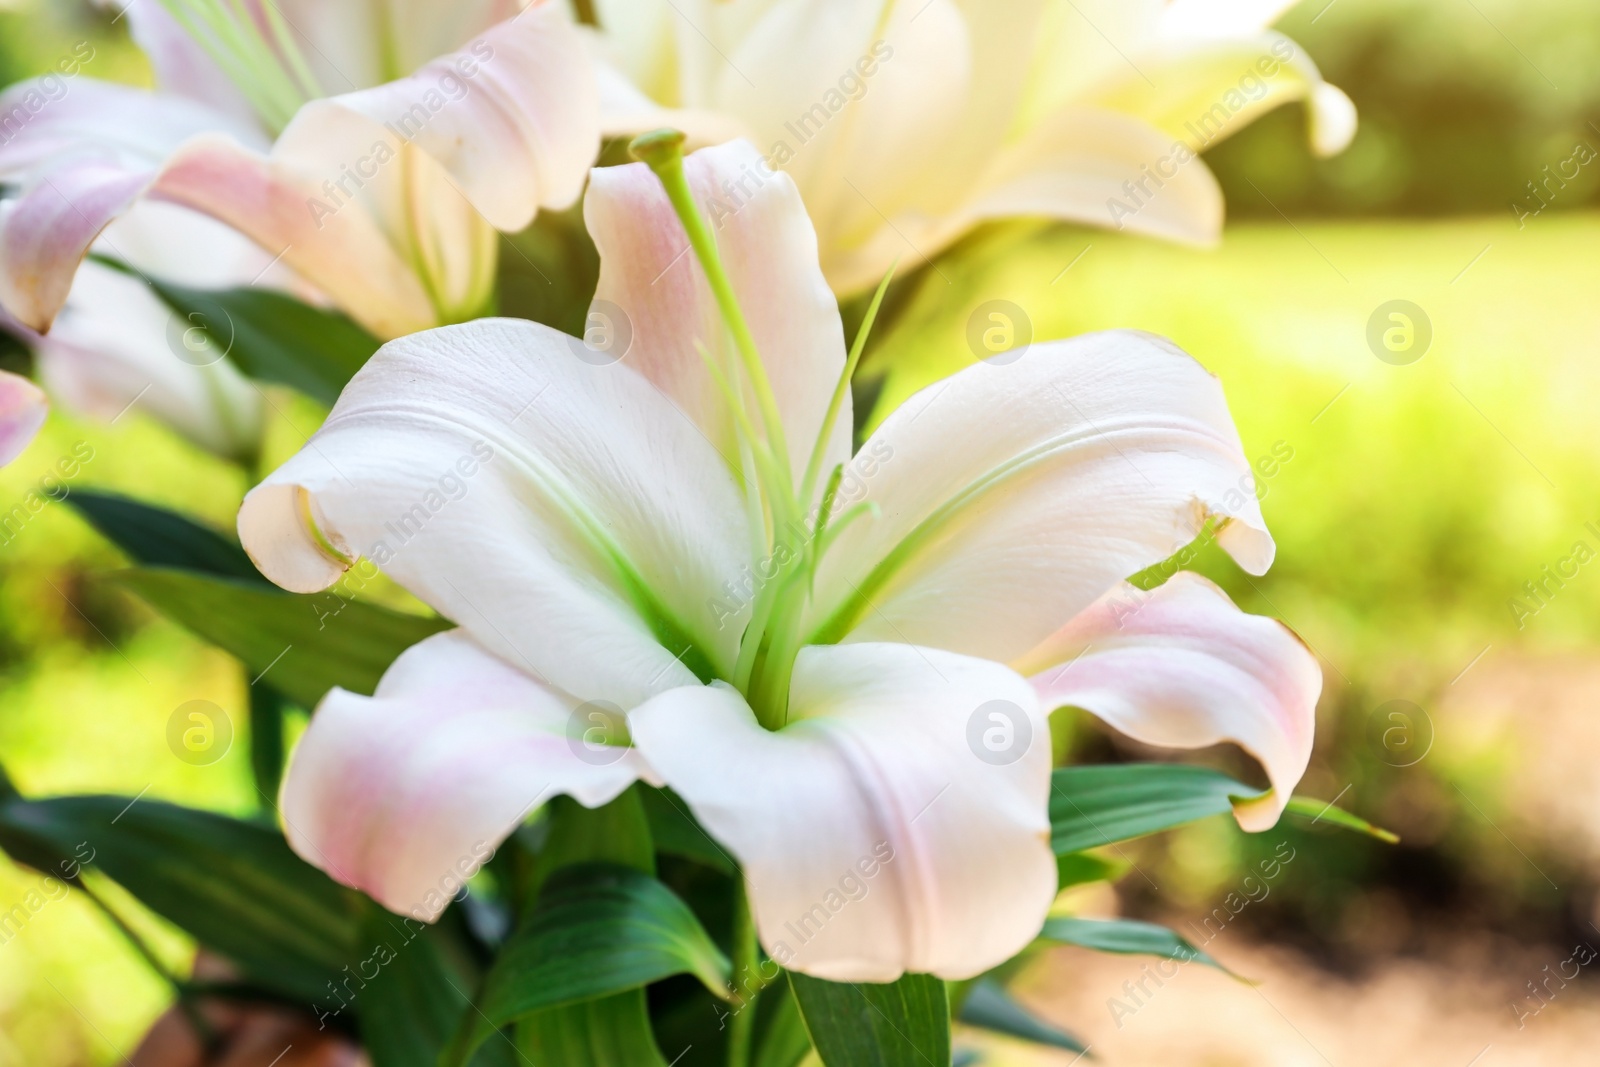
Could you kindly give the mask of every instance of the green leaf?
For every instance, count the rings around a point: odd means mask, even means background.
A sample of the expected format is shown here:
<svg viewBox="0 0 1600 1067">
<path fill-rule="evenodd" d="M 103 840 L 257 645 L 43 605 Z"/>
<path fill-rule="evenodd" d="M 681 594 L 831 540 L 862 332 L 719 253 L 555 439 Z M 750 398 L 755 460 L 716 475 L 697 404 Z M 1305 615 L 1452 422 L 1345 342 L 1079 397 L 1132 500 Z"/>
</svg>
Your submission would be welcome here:
<svg viewBox="0 0 1600 1067">
<path fill-rule="evenodd" d="M 538 1013 L 519 1024 L 517 1034 L 519 1063 L 568 1067 L 669 1067 L 651 1032 L 644 989 Z"/>
<path fill-rule="evenodd" d="M 770 986 L 762 995 L 760 1006 L 764 1027 L 754 1056 L 753 1067 L 797 1067 L 811 1050 L 811 1043 L 792 991 L 787 984 Z"/>
<path fill-rule="evenodd" d="M 497 1028 L 542 1010 L 622 993 L 676 974 L 691 973 L 716 995 L 727 997 L 732 967 L 687 906 L 661 882 L 641 871 L 607 863 L 560 868 L 549 878 L 527 923 L 506 943 L 489 974 L 470 1025 L 444 1063 L 459 1064 Z"/>
<path fill-rule="evenodd" d="M 1326 823 L 1370 836 L 1389 844 L 1399 843 L 1399 837 L 1392 832 L 1376 826 L 1361 818 L 1336 807 L 1330 803 L 1303 796 L 1293 796 L 1285 807 L 1286 813 L 1311 819 L 1313 823 Z"/>
<path fill-rule="evenodd" d="M 354 1007 L 357 1012 L 364 1047 L 374 1067 L 435 1067 L 440 1054 L 471 1008 L 466 991 L 472 980 L 459 972 L 452 974 L 441 946 L 446 940 L 444 926 L 429 926 L 388 913 L 371 903 L 361 929 L 365 955 L 355 971 L 361 975 L 374 974 L 355 996 Z M 515 1059 L 515 1048 L 502 1034 L 481 1049 L 473 1061 L 474 1067 L 509 1067 Z"/>
<path fill-rule="evenodd" d="M 345 385 L 378 348 L 381 342 L 341 313 L 314 307 L 281 293 L 265 289 L 202 290 L 153 281 L 153 289 L 187 326 L 181 343 L 196 351 L 197 361 L 208 358 L 207 350 L 228 358 L 250 378 L 288 385 L 331 407 Z"/>
<path fill-rule="evenodd" d="M 179 568 L 262 583 L 267 583 L 236 541 L 181 514 L 118 495 L 87 490 L 75 490 L 66 499 L 95 529 L 141 566 Z"/>
<path fill-rule="evenodd" d="M 264 803 L 272 803 L 278 795 L 286 758 L 285 743 L 286 717 L 291 705 L 277 690 L 263 682 L 249 688 L 249 755 L 255 788 Z"/>
<path fill-rule="evenodd" d="M 521 1020 L 516 1026 L 516 1041 L 521 1061 L 567 1067 L 668 1067 L 653 1034 L 644 988 L 637 988 L 614 995 L 539 1011 Z M 542 882 L 569 868 L 594 863 L 616 864 L 647 877 L 655 872 L 653 841 L 640 799 L 641 787 L 634 785 L 602 808 L 589 809 L 566 797 L 555 797 L 550 804 L 549 835 L 538 859 L 538 877 Z"/>
<path fill-rule="evenodd" d="M 1104 881 L 1108 882 L 1118 880 L 1127 870 L 1127 864 L 1114 862 L 1089 853 L 1077 852 L 1067 852 L 1057 856 L 1058 880 L 1058 890 L 1080 885 Z"/>
<path fill-rule="evenodd" d="M 661 852 L 694 860 L 717 871 L 731 875 L 736 867 L 728 853 L 709 836 L 682 800 L 669 790 L 645 787 L 641 791 L 641 797 L 656 849 Z"/>
<path fill-rule="evenodd" d="M 1042 1019 L 1017 1001 L 997 982 L 986 979 L 977 982 L 968 993 L 959 1014 L 959 1019 L 964 1023 L 1030 1042 L 1059 1048 L 1078 1053 L 1087 1053 L 1087 1046 L 1068 1032 Z"/>
<path fill-rule="evenodd" d="M 152 800 L 112 796 L 79 796 L 30 801 L 14 794 L 0 800 L 0 848 L 33 865 L 49 854 L 100 869 L 150 909 L 189 933 L 201 944 L 237 963 L 253 983 L 306 1001 L 328 998 L 327 983 L 356 958 L 362 899 L 296 857 L 275 828 Z M 51 874 L 76 873 L 58 867 Z"/>
<path fill-rule="evenodd" d="M 1157 924 L 1131 920 L 1094 920 L 1071 917 L 1056 917 L 1046 920 L 1039 937 L 1044 940 L 1073 945 L 1106 953 L 1156 956 L 1181 962 L 1197 961 L 1238 978 L 1234 973 L 1171 929 Z"/>
<path fill-rule="evenodd" d="M 313 709 L 328 690 L 336 686 L 370 695 L 382 674 L 402 651 L 453 624 L 443 619 L 409 615 L 331 594 L 301 596 L 252 582 L 167 568 L 138 568 L 113 574 L 112 579 L 137 594 L 156 610 L 243 661 L 254 680 L 270 674 L 268 683 L 302 708 Z"/>
<path fill-rule="evenodd" d="M 923 1067 L 948 1064 L 951 1058 L 950 1016 L 945 983 L 934 976 L 909 974 L 890 984 L 833 983 L 790 972 L 789 981 L 811 1039 L 825 1067 Z"/>
<path fill-rule="evenodd" d="M 1265 794 L 1208 768 L 1187 765 L 1150 763 L 1061 768 L 1053 773 L 1049 809 L 1052 826 L 1052 847 L 1058 855 L 1127 840 L 1233 810 L 1234 800 L 1249 800 Z"/>
</svg>

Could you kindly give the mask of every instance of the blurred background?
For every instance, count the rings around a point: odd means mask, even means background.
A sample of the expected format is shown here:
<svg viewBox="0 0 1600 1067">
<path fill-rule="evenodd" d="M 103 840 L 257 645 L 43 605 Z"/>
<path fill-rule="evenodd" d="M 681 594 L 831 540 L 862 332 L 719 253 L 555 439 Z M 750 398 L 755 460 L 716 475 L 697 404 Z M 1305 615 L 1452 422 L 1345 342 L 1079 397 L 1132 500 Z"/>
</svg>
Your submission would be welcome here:
<svg viewBox="0 0 1600 1067">
<path fill-rule="evenodd" d="M 998 298 L 1023 308 L 1039 340 L 1118 325 L 1167 334 L 1222 377 L 1249 454 L 1283 460 L 1259 488 L 1280 552 L 1270 575 L 1254 580 L 1208 549 L 1198 563 L 1248 610 L 1283 618 L 1316 650 L 1327 676 L 1312 767 L 1302 787 L 1401 834 L 1395 847 L 1297 821 L 1250 838 L 1218 819 L 1125 848 L 1130 874 L 1080 901 L 1083 911 L 1167 921 L 1255 985 L 1194 966 L 1156 984 L 1140 959 L 1062 949 L 1038 959 L 1021 988 L 1031 1005 L 1082 1038 L 1100 1063 L 1233 1065 L 1542 1064 L 1592 1061 L 1600 1025 L 1600 418 L 1600 7 L 1587 0 L 1308 0 L 1280 24 L 1358 104 L 1362 127 L 1349 151 L 1329 161 L 1309 157 L 1299 109 L 1278 110 L 1207 154 L 1226 189 L 1231 221 L 1221 248 L 1197 252 L 1075 227 L 1012 225 L 985 230 L 896 290 L 894 326 L 868 355 L 861 397 L 891 403 L 917 380 L 883 368 L 904 359 L 926 379 L 971 362 L 963 336 L 972 308 Z M 94 578 L 122 560 L 66 507 L 55 504 L 0 532 L 0 759 L 24 792 L 138 792 L 240 813 L 255 809 L 243 745 L 209 767 L 176 760 L 165 736 L 174 708 L 204 698 L 242 718 L 245 686 L 233 662 Z M 0 1065 L 116 1064 L 166 1002 L 166 991 L 98 914 L 73 897 L 50 902 L 0 945 Z M 56 413 L 34 447 L 0 475 L 0 511 L 64 477 L 57 461 L 78 459 L 69 487 L 109 487 L 230 525 L 244 487 L 239 474 L 133 414 L 109 428 Z M 110 13 L 62 0 L 0 3 L 0 82 L 41 73 L 84 38 L 95 44 L 92 76 L 137 81 L 149 77 Z M 1076 758 L 1101 761 L 1148 756 L 1087 720 L 1068 724 Z M 0 862 L 0 911 L 39 887 L 39 876 Z M 992 1044 L 995 1064 L 1070 1063 L 1073 1057 Z M 315 413 L 286 405 L 277 414 L 284 450 L 314 424 Z M 1398 307 L 1416 330 L 1399 352 L 1374 341 Z M 1243 881 L 1265 858 L 1288 856 L 1276 879 Z M 1253 774 L 1249 762 L 1220 750 L 1198 757 Z M 151 923 L 151 932 L 174 953 L 183 943 Z"/>
</svg>

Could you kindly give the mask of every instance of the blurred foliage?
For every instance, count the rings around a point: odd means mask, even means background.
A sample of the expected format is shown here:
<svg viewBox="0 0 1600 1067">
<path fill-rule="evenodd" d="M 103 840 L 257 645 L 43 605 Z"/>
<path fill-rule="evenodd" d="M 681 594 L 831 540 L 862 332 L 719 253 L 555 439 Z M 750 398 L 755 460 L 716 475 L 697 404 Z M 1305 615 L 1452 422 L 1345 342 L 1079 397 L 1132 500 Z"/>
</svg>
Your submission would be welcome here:
<svg viewBox="0 0 1600 1067">
<path fill-rule="evenodd" d="M 1600 166 L 1568 163 L 1578 143 L 1600 151 L 1600 13 L 1590 0 L 1305 0 L 1278 24 L 1315 59 L 1327 79 L 1350 94 L 1360 113 L 1360 130 L 1350 148 L 1337 157 L 1319 161 L 1305 151 L 1305 118 L 1300 108 L 1281 108 L 1205 155 L 1224 186 L 1231 217 L 1280 220 L 1279 211 L 1297 219 L 1306 215 L 1442 215 L 1510 212 L 1515 200 L 1534 212 L 1540 205 L 1527 184 L 1547 182 L 1546 166 L 1577 177 L 1544 185 L 1539 194 L 1553 210 L 1571 210 L 1600 201 Z"/>
</svg>

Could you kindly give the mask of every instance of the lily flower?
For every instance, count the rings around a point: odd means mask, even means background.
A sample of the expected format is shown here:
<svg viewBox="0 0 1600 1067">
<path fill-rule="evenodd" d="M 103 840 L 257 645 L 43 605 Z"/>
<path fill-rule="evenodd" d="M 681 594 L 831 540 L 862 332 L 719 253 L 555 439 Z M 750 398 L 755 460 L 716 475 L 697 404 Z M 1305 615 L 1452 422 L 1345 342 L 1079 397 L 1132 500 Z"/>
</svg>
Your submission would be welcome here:
<svg viewBox="0 0 1600 1067">
<path fill-rule="evenodd" d="M 224 356 L 231 341 L 175 314 L 150 288 L 147 278 L 200 288 L 291 282 L 259 247 L 216 221 L 168 203 L 143 201 L 112 222 L 96 242 L 96 250 L 126 266 L 120 270 L 92 260 L 78 268 L 67 301 L 47 335 L 17 325 L 12 328 L 34 351 L 38 376 L 48 393 L 66 408 L 107 422 L 136 410 L 152 416 L 194 444 L 224 458 L 251 464 L 258 455 L 265 424 L 265 395 Z"/>
<path fill-rule="evenodd" d="M 608 132 L 639 132 L 668 124 L 716 141 L 743 134 L 762 149 L 766 167 L 782 169 L 797 181 L 819 234 L 824 273 L 841 296 L 870 287 L 897 257 L 925 262 L 981 221 L 1017 216 L 1040 216 L 1194 243 L 1211 243 L 1220 236 L 1224 200 L 1216 180 L 1196 155 L 1282 103 L 1301 100 L 1309 107 L 1312 147 L 1323 156 L 1341 151 L 1355 133 L 1355 108 L 1292 40 L 1266 29 L 1294 0 L 1019 0 L 998 5 L 966 0 L 861 3 L 854 0 L 756 0 L 735 4 L 685 3 L 672 0 L 596 0 L 603 65 L 602 107 Z M 748 177 L 734 176 L 718 199 L 736 206 Z"/>
<path fill-rule="evenodd" d="M 683 157 L 667 134 L 635 143 L 650 163 L 595 170 L 584 210 L 602 262 L 587 342 L 523 320 L 485 319 L 391 341 L 356 375 L 308 446 L 246 496 L 237 522 L 244 546 L 268 577 L 292 591 L 324 590 L 350 567 L 376 566 L 458 625 L 403 652 L 370 698 L 336 689 L 323 700 L 290 763 L 280 802 L 287 837 L 301 856 L 393 909 L 429 921 L 523 817 L 557 793 L 597 807 L 638 780 L 669 786 L 741 868 L 762 945 L 780 965 L 829 980 L 888 981 L 907 971 L 968 978 L 1012 956 L 1035 936 L 1058 888 L 1047 811 L 1051 766 L 1047 713 L 1063 704 L 1085 708 L 1142 741 L 1185 748 L 1233 740 L 1261 759 L 1273 791 L 1237 815 L 1248 829 L 1271 826 L 1308 761 L 1320 672 L 1306 649 L 1278 623 L 1240 613 L 1217 587 L 1188 575 L 1141 594 L 1122 580 L 1170 556 L 1206 528 L 1252 574 L 1266 570 L 1275 550 L 1249 486 L 1250 470 L 1218 383 L 1172 344 L 1142 333 L 1110 333 L 1035 345 L 1008 365 L 979 364 L 910 399 L 852 456 L 849 375 L 862 343 L 849 350 L 796 183 L 775 173 L 713 232 L 704 205 L 760 158 L 740 141 Z"/>
<path fill-rule="evenodd" d="M 78 266 L 104 227 L 142 199 L 162 200 L 212 217 L 243 233 L 379 337 L 391 337 L 480 314 L 492 299 L 498 230 L 520 231 L 541 207 L 574 202 L 598 147 L 596 88 L 584 43 L 554 0 L 523 6 L 515 0 L 412 5 L 356 0 L 132 0 L 127 9 L 136 40 L 152 59 L 160 88 L 155 92 L 58 74 L 17 85 L 0 96 L 0 179 L 21 191 L 0 204 L 0 304 L 30 328 L 45 334 L 67 299 Z"/>
</svg>

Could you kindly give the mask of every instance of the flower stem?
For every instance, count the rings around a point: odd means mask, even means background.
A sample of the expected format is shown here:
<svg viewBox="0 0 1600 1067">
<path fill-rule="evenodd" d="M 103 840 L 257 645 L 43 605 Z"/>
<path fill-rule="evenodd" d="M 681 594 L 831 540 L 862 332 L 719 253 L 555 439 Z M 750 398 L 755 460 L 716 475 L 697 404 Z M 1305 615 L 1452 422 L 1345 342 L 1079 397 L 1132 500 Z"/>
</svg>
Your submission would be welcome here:
<svg viewBox="0 0 1600 1067">
<path fill-rule="evenodd" d="M 727 1067 L 748 1067 L 753 1043 L 756 1001 L 764 985 L 759 976 L 759 951 L 756 933 L 746 888 L 741 878 L 736 886 L 732 951 L 737 1008 L 730 1018 L 726 1062 Z"/>
</svg>

